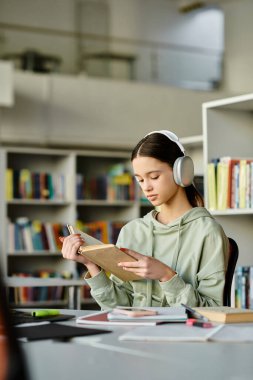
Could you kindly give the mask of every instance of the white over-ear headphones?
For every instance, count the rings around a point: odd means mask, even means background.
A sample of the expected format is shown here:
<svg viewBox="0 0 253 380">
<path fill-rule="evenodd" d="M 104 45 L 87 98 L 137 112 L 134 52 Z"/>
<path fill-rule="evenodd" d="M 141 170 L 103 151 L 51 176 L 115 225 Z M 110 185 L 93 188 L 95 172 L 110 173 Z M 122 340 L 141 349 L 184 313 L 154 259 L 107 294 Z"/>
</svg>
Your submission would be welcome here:
<svg viewBox="0 0 253 380">
<path fill-rule="evenodd" d="M 157 131 L 153 131 L 147 134 L 145 137 L 155 133 L 159 133 L 164 135 L 172 141 L 176 143 L 184 155 L 183 157 L 178 157 L 174 163 L 173 168 L 173 176 L 175 181 L 179 186 L 184 187 L 190 186 L 193 182 L 194 176 L 194 165 L 192 160 L 191 157 L 185 155 L 185 150 L 179 139 L 173 132 L 166 130 L 159 130 Z"/>
</svg>

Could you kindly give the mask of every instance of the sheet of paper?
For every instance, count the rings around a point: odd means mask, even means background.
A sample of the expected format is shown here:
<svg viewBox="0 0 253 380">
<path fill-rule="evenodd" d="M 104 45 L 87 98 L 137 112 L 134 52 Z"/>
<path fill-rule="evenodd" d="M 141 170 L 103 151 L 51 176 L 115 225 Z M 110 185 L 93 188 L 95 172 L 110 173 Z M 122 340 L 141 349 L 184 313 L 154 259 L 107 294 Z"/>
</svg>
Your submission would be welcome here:
<svg viewBox="0 0 253 380">
<path fill-rule="evenodd" d="M 166 341 L 191 341 L 195 342 L 202 341 L 208 341 L 216 332 L 222 328 L 222 325 L 216 326 L 212 328 L 201 328 L 192 326 L 188 326 L 185 324 L 180 324 L 175 323 L 169 324 L 160 325 L 153 327 L 139 327 L 132 330 L 120 336 L 118 340 L 145 341 L 155 341 L 159 342 Z"/>
<path fill-rule="evenodd" d="M 223 328 L 216 333 L 216 334 L 211 337 L 211 340 L 217 342 L 253 342 L 253 323 L 244 323 L 246 324 L 238 323 L 240 324 L 235 324 L 231 325 L 227 324 L 223 326 Z"/>
</svg>

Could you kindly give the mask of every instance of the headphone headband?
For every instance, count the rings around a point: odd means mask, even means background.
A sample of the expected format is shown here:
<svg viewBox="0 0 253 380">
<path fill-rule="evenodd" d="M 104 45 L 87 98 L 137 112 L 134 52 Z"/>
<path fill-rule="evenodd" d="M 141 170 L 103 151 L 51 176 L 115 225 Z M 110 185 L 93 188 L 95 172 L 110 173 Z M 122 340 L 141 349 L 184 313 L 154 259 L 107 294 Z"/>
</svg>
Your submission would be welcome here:
<svg viewBox="0 0 253 380">
<path fill-rule="evenodd" d="M 157 131 L 153 131 L 144 136 L 145 137 L 149 136 L 150 135 L 155 133 L 159 133 L 162 134 L 168 138 L 172 141 L 176 143 L 182 152 L 184 154 L 185 154 L 185 150 L 183 146 L 179 140 L 178 136 L 174 133 L 170 131 L 166 130 L 155 130 Z"/>
</svg>

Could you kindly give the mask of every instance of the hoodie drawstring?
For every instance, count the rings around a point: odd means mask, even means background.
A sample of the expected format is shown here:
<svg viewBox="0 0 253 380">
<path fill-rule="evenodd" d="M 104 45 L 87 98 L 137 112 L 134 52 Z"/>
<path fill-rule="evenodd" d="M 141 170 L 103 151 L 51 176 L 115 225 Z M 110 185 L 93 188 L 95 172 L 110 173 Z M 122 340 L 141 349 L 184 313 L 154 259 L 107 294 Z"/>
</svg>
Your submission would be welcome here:
<svg viewBox="0 0 253 380">
<path fill-rule="evenodd" d="M 172 268 L 176 271 L 178 260 L 180 248 L 181 240 L 181 228 L 183 224 L 183 219 L 181 218 L 178 224 L 178 230 L 176 248 L 172 261 Z M 150 231 L 149 236 L 151 236 L 152 241 L 151 244 L 151 248 L 149 244 L 147 251 L 148 256 L 153 257 L 154 255 L 154 227 L 153 222 L 149 224 Z M 151 306 L 152 304 L 152 290 L 153 280 L 147 280 L 147 294 L 146 292 L 147 300 L 147 306 Z"/>
<path fill-rule="evenodd" d="M 146 292 L 147 300 L 147 305 L 145 306 L 152 306 L 152 288 L 153 280 L 149 279 L 147 281 L 147 294 Z M 151 222 L 149 226 L 150 228 L 150 234 L 148 234 L 152 237 L 151 248 L 149 244 L 147 251 L 148 255 L 148 256 L 153 257 L 154 249 L 154 240 L 153 225 Z"/>
<path fill-rule="evenodd" d="M 181 233 L 182 219 L 180 219 L 178 226 L 177 243 L 176 247 L 176 251 L 174 255 L 173 256 L 172 265 L 172 269 L 176 271 L 178 260 L 180 248 L 181 239 L 180 238 Z"/>
</svg>

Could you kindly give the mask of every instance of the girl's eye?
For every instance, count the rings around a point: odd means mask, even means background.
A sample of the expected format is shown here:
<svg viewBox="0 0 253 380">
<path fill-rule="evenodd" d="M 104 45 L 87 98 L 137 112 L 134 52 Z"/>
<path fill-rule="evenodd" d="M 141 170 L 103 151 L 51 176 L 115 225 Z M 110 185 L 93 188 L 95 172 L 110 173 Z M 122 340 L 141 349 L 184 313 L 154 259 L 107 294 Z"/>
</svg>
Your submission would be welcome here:
<svg viewBox="0 0 253 380">
<path fill-rule="evenodd" d="M 157 177 L 151 177 L 152 180 L 155 180 L 159 178 L 159 176 L 155 176 Z"/>
</svg>

